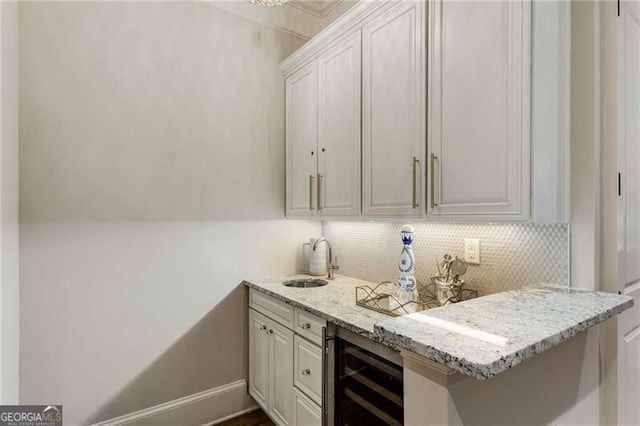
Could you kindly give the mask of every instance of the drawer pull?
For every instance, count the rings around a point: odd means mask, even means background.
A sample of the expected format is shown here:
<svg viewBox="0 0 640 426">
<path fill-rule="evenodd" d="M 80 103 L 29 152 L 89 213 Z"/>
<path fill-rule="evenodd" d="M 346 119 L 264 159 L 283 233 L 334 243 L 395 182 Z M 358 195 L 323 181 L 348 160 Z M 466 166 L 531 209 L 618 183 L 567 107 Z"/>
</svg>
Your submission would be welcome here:
<svg viewBox="0 0 640 426">
<path fill-rule="evenodd" d="M 323 208 L 322 203 L 322 199 L 321 192 L 323 184 L 323 179 L 324 179 L 323 175 L 319 174 L 318 173 L 317 188 L 317 207 L 319 211 Z"/>
<path fill-rule="evenodd" d="M 311 372 L 310 369 L 304 369 L 303 371 L 302 369 L 302 374 L 303 376 L 310 375 Z"/>
<path fill-rule="evenodd" d="M 412 208 L 416 208 L 420 206 L 417 200 L 417 185 L 416 181 L 417 173 L 417 166 L 419 166 L 419 162 L 418 158 L 414 156 L 413 159 L 413 172 L 412 193 Z"/>
<path fill-rule="evenodd" d="M 274 333 L 273 329 L 270 329 L 269 332 L 269 334 L 273 334 Z"/>
<path fill-rule="evenodd" d="M 315 176 L 311 175 L 309 175 L 309 210 L 312 211 L 314 210 L 313 201 L 313 186 L 315 178 Z"/>
<path fill-rule="evenodd" d="M 431 190 L 430 189 L 431 201 L 431 208 L 434 208 L 438 206 L 438 204 L 435 199 L 435 162 L 440 160 L 438 158 L 435 154 L 431 153 L 431 166 L 430 170 L 431 174 L 430 184 Z"/>
<path fill-rule="evenodd" d="M 309 329 L 311 328 L 311 324 L 309 323 L 304 323 L 302 326 L 303 329 Z"/>
<path fill-rule="evenodd" d="M 266 330 L 267 328 L 267 326 L 266 325 L 262 325 L 260 328 L 260 330 Z"/>
</svg>

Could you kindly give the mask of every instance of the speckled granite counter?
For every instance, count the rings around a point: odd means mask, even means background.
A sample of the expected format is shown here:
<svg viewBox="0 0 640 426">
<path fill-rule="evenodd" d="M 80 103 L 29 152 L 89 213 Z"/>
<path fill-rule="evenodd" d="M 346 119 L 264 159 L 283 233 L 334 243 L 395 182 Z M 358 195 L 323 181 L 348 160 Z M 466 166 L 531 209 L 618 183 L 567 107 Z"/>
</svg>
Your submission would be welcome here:
<svg viewBox="0 0 640 426">
<path fill-rule="evenodd" d="M 374 323 L 390 318 L 389 316 L 364 308 L 357 306 L 355 302 L 355 286 L 367 285 L 376 287 L 374 283 L 338 275 L 325 286 L 313 288 L 296 288 L 283 286 L 282 282 L 291 279 L 309 277 L 305 275 L 297 275 L 293 276 L 278 277 L 256 280 L 245 280 L 243 284 L 318 316 L 344 328 L 374 340 L 379 340 L 378 336 L 374 334 Z M 395 346 L 391 342 L 387 342 L 387 346 Z"/>
<path fill-rule="evenodd" d="M 294 288 L 283 286 L 282 281 L 306 276 L 301 275 L 244 281 L 245 285 L 316 315 L 349 330 L 392 347 L 408 350 L 451 369 L 479 379 L 487 379 L 514 366 L 633 306 L 633 298 L 626 296 L 546 285 L 535 286 L 504 292 L 401 317 L 395 318 L 357 306 L 355 302 L 355 286 L 376 284 L 339 275 L 326 286 L 314 288 Z M 470 337 L 429 323 L 434 321 L 455 326 L 461 326 L 472 332 L 477 331 L 507 342 L 503 346 L 474 337 Z"/>
<path fill-rule="evenodd" d="M 627 309 L 633 305 L 633 298 L 626 296 L 546 285 L 539 285 L 491 295 L 444 307 L 396 318 L 388 318 L 375 324 L 375 331 L 383 341 L 414 352 L 451 369 L 479 379 L 487 379 L 516 365 Z M 448 323 L 507 339 L 503 346 L 474 337 L 469 337 L 445 329 Z M 445 327 L 428 325 L 427 322 L 441 322 Z"/>
</svg>

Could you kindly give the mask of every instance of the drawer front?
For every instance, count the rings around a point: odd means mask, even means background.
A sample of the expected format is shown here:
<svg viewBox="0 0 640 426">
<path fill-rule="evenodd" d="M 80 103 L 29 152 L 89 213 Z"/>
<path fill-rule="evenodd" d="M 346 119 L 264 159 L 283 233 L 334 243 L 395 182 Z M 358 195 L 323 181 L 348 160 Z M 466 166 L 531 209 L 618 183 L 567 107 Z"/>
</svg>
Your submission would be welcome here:
<svg viewBox="0 0 640 426">
<path fill-rule="evenodd" d="M 296 387 L 302 391 L 317 404 L 322 405 L 322 348 L 305 340 L 299 336 L 294 336 L 294 383 Z"/>
<path fill-rule="evenodd" d="M 311 341 L 319 345 L 322 345 L 322 331 L 323 327 L 326 327 L 326 321 L 314 315 L 296 308 L 295 313 L 295 332 L 305 337 Z"/>
<path fill-rule="evenodd" d="M 294 309 L 293 307 L 272 297 L 250 288 L 250 306 L 256 310 L 273 319 L 290 329 L 293 329 Z"/>
<path fill-rule="evenodd" d="M 321 407 L 318 405 L 296 388 L 294 392 L 293 425 L 300 426 L 321 426 L 322 418 Z"/>
</svg>

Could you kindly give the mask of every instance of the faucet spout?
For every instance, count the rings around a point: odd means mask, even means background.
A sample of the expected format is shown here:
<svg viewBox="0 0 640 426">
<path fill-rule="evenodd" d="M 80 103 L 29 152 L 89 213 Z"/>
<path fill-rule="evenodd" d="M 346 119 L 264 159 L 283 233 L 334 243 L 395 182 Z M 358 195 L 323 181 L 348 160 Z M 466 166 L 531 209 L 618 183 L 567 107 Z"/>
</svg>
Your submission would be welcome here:
<svg viewBox="0 0 640 426">
<path fill-rule="evenodd" d="M 315 240 L 311 250 L 315 251 L 321 242 L 325 242 L 327 247 L 327 258 L 326 260 L 328 279 L 333 279 L 335 270 L 339 269 L 337 262 L 333 263 L 332 247 L 329 241 L 324 237 Z"/>
</svg>

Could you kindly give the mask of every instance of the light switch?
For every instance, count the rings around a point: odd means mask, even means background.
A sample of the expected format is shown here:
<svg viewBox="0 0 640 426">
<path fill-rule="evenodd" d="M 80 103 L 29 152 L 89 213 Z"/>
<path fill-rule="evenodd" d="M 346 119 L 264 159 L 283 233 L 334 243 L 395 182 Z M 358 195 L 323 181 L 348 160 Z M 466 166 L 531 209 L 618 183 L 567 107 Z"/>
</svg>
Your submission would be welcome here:
<svg viewBox="0 0 640 426">
<path fill-rule="evenodd" d="M 464 256 L 467 263 L 472 264 L 480 264 L 480 246 L 479 239 L 464 239 Z"/>
</svg>

